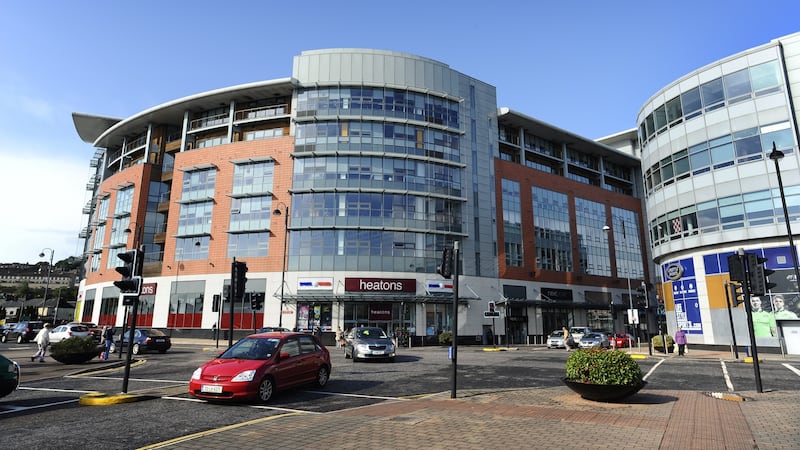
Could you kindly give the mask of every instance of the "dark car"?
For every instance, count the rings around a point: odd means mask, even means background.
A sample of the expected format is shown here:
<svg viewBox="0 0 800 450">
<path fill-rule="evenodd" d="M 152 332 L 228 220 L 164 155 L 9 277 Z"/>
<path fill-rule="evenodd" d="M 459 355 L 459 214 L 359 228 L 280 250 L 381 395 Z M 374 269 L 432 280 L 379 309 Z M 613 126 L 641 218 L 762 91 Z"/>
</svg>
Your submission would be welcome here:
<svg viewBox="0 0 800 450">
<path fill-rule="evenodd" d="M 19 344 L 32 341 L 40 330 L 44 327 L 44 323 L 41 321 L 20 321 L 12 329 L 8 330 L 0 337 L 0 341 L 4 343 L 10 340 L 14 340 Z"/>
<path fill-rule="evenodd" d="M 136 328 L 134 334 L 134 338 L 132 348 L 132 354 L 138 354 L 153 351 L 164 353 L 171 347 L 171 338 L 159 330 L 150 328 Z M 120 342 L 119 336 L 116 336 L 109 352 L 113 353 L 119 348 Z M 122 342 L 122 348 L 127 347 L 129 338 L 129 329 L 124 335 Z"/>
<path fill-rule="evenodd" d="M 390 362 L 394 362 L 396 357 L 396 349 L 393 340 L 386 334 L 384 330 L 378 327 L 357 327 L 350 330 L 345 337 L 345 344 L 344 348 L 345 358 L 352 358 L 354 363 L 360 359 L 382 359 Z"/>
<path fill-rule="evenodd" d="M 235 400 L 256 399 L 262 402 L 268 402 L 276 391 L 308 384 L 323 388 L 330 378 L 331 364 L 329 352 L 316 336 L 303 333 L 271 332 L 251 335 L 240 340 L 223 353 L 194 371 L 189 382 L 189 394 L 197 398 L 209 400 Z"/>
<path fill-rule="evenodd" d="M 14 361 L 7 358 L 0 354 L 0 398 L 8 395 L 16 389 L 19 383 L 20 373 L 19 365 Z"/>
</svg>

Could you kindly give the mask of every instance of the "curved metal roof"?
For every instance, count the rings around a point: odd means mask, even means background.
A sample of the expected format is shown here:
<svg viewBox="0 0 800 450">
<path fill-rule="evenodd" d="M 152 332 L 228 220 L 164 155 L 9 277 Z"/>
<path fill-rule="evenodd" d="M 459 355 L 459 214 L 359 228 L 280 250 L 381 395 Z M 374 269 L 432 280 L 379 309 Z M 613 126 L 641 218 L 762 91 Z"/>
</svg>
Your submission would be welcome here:
<svg viewBox="0 0 800 450">
<path fill-rule="evenodd" d="M 125 119 L 118 119 L 81 113 L 73 113 L 73 122 L 81 139 L 99 148 L 111 148 L 121 145 L 125 137 L 134 137 L 142 135 L 147 130 L 149 123 L 162 124 L 182 124 L 185 111 L 202 111 L 229 106 L 231 101 L 244 102 L 276 96 L 291 96 L 296 81 L 290 78 L 277 79 L 233 86 L 205 92 L 185 97 L 162 104 L 146 110 Z"/>
</svg>

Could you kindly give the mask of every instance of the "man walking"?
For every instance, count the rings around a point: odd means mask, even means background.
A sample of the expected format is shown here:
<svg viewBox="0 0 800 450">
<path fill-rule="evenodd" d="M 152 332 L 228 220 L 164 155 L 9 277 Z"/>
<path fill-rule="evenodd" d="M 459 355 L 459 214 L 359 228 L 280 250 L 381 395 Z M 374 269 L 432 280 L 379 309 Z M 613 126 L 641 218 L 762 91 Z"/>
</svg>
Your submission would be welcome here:
<svg viewBox="0 0 800 450">
<path fill-rule="evenodd" d="M 38 344 L 38 349 L 37 353 L 30 357 L 32 363 L 37 357 L 43 363 L 46 352 L 48 347 L 50 343 L 50 337 L 49 337 L 51 325 L 48 322 L 37 334 L 34 340 Z"/>
</svg>

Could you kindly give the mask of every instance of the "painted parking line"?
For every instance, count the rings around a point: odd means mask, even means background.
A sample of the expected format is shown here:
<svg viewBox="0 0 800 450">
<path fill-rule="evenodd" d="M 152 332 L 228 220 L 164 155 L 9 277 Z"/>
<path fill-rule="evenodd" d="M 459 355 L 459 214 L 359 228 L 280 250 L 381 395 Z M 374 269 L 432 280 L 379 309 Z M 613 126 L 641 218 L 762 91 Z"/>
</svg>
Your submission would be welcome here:
<svg viewBox="0 0 800 450">
<path fill-rule="evenodd" d="M 795 367 L 787 363 L 783 363 L 782 365 L 797 375 L 800 376 L 800 369 L 795 368 Z"/>
<path fill-rule="evenodd" d="M 721 360 L 720 363 L 722 368 L 723 374 L 724 379 L 728 390 L 730 392 L 734 392 L 735 390 L 728 372 L 726 362 Z"/>
<path fill-rule="evenodd" d="M 3 407 L 6 408 L 10 408 L 7 410 L 0 410 L 0 415 L 14 413 L 22 411 L 32 410 L 57 406 L 74 403 L 78 403 L 79 399 L 72 399 L 58 402 L 46 403 L 30 406 L 20 406 L 9 404 L 4 404 Z"/>
<path fill-rule="evenodd" d="M 662 359 L 657 363 L 643 376 L 643 380 L 647 380 L 654 372 L 666 359 Z"/>
</svg>

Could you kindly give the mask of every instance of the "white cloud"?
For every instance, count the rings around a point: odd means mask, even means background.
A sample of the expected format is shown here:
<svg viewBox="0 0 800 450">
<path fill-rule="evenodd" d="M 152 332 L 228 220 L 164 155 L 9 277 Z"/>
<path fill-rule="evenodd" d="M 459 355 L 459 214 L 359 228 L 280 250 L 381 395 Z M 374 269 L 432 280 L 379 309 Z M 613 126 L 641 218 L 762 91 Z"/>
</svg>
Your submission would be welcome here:
<svg viewBox="0 0 800 450">
<path fill-rule="evenodd" d="M 82 253 L 82 242 L 77 238 L 81 228 L 85 226 L 81 212 L 83 206 L 90 197 L 85 189 L 89 173 L 88 161 L 47 158 L 32 152 L 19 151 L 11 152 L 7 150 L 0 152 L 0 209 L 3 213 L 0 223 L 0 262 L 35 262 L 42 259 L 37 256 L 45 248 L 53 248 L 55 261 Z"/>
</svg>

